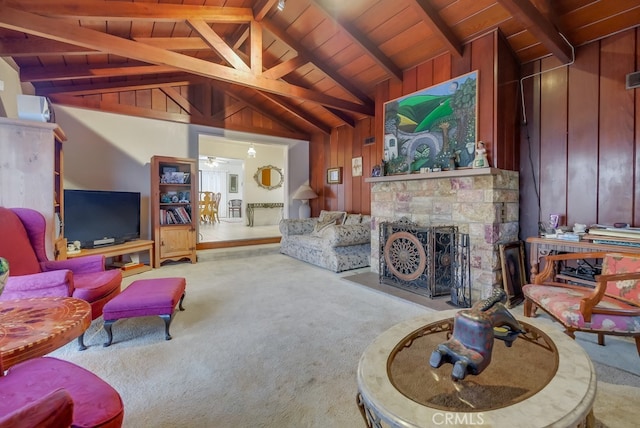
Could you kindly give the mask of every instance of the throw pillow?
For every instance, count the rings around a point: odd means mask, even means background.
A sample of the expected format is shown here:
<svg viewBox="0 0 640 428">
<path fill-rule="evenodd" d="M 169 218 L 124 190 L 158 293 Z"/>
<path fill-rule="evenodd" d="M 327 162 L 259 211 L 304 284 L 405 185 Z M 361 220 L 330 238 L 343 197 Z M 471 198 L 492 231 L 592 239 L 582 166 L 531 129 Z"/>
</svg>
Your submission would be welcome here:
<svg viewBox="0 0 640 428">
<path fill-rule="evenodd" d="M 344 222 L 345 225 L 358 224 L 361 222 L 362 216 L 361 214 L 347 214 L 347 216 Z"/>
<path fill-rule="evenodd" d="M 328 211 L 322 210 L 319 217 L 319 222 L 323 222 L 327 221 L 331 219 L 338 225 L 343 224 L 347 214 L 345 211 Z"/>
<path fill-rule="evenodd" d="M 323 231 L 336 224 L 336 220 L 331 218 L 327 219 L 329 220 L 322 221 L 318 221 L 314 227 L 314 228 L 310 235 L 316 237 L 322 237 Z"/>
</svg>

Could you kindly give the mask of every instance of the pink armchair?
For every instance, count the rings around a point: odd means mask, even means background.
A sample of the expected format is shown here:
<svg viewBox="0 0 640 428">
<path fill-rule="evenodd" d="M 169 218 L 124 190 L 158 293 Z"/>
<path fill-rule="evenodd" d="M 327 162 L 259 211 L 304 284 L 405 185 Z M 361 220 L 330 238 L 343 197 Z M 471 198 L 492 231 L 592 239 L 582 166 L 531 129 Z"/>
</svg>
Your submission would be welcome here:
<svg viewBox="0 0 640 428">
<path fill-rule="evenodd" d="M 80 257 L 68 260 L 54 261 L 48 260 L 45 250 L 46 221 L 40 212 L 24 208 L 9 208 L 0 207 L 0 232 L 3 237 L 0 241 L 0 256 L 9 260 L 10 272 L 0 299 L 6 300 L 33 297 L 54 296 L 70 296 L 82 299 L 90 303 L 92 310 L 92 320 L 100 317 L 106 303 L 120 293 L 122 277 L 121 270 L 105 270 L 105 257 L 100 255 Z M 82 334 L 78 339 L 80 350 L 86 349 Z"/>
<path fill-rule="evenodd" d="M 121 428 L 124 417 L 124 406 L 120 395 L 113 387 L 96 375 L 72 363 L 51 357 L 34 358 L 12 366 L 5 374 L 0 355 L 0 428 L 46 428 L 81 427 Z"/>
</svg>

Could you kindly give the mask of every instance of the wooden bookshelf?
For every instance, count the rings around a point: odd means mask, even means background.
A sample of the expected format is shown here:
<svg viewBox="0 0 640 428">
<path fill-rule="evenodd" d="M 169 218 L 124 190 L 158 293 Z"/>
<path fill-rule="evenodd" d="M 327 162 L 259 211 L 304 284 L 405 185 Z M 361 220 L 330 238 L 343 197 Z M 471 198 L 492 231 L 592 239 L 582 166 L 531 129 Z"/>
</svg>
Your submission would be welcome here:
<svg viewBox="0 0 640 428">
<path fill-rule="evenodd" d="M 155 266 L 160 267 L 165 261 L 175 261 L 188 260 L 192 263 L 196 263 L 196 239 L 197 221 L 199 217 L 198 209 L 197 160 L 193 159 L 158 156 L 153 156 L 151 160 L 151 214 L 153 238 L 155 242 L 154 254 Z M 176 178 L 170 175 L 176 173 Z"/>
</svg>

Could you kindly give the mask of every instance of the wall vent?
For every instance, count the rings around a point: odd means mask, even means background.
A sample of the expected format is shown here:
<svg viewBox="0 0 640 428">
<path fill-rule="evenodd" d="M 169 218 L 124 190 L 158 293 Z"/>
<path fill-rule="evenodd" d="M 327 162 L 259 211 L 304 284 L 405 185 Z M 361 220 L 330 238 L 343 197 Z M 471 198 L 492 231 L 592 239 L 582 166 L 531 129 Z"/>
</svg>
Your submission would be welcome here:
<svg viewBox="0 0 640 428">
<path fill-rule="evenodd" d="M 640 71 L 636 72 L 630 73 L 626 75 L 626 89 L 630 89 L 639 88 L 640 86 Z"/>
</svg>

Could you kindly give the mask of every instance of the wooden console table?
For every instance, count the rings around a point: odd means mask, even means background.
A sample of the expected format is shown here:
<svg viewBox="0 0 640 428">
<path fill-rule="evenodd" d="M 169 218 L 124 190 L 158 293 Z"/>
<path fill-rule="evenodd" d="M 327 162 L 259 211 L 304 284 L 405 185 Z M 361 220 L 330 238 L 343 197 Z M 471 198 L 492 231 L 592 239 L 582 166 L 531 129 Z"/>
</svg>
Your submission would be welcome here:
<svg viewBox="0 0 640 428">
<path fill-rule="evenodd" d="M 257 208 L 284 208 L 284 203 L 248 203 L 246 208 L 247 220 L 247 225 L 253 228 L 254 220 L 254 210 Z"/>
<path fill-rule="evenodd" d="M 535 277 L 539 271 L 539 264 L 541 259 L 545 256 L 550 254 L 561 253 L 593 252 L 613 252 L 636 253 L 640 252 L 640 249 L 627 246 L 606 244 L 600 244 L 589 241 L 580 241 L 576 242 L 558 239 L 534 237 L 530 237 L 525 241 L 531 245 L 529 258 L 530 266 L 530 282 L 533 283 Z"/>
<path fill-rule="evenodd" d="M 134 240 L 122 244 L 106 246 L 89 249 L 83 249 L 76 253 L 67 253 L 67 258 L 72 258 L 90 255 L 103 255 L 107 258 L 113 258 L 116 262 L 122 259 L 122 256 L 127 255 L 146 252 L 149 260 L 149 264 L 142 264 L 129 268 L 126 266 L 120 267 L 123 277 L 124 277 L 148 271 L 153 268 L 153 255 L 154 241 L 150 240 Z"/>
</svg>

